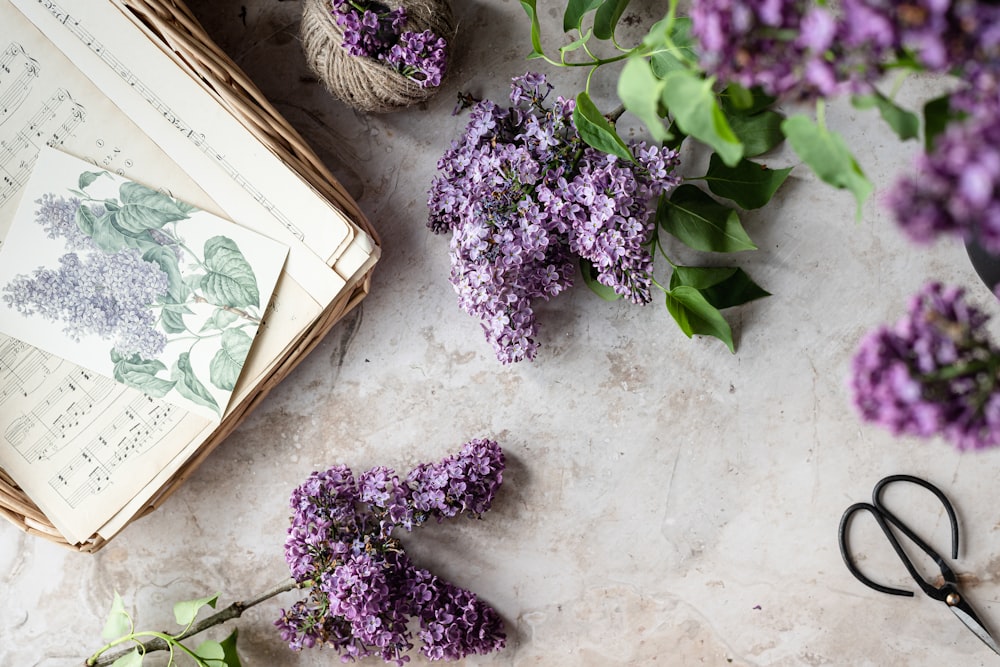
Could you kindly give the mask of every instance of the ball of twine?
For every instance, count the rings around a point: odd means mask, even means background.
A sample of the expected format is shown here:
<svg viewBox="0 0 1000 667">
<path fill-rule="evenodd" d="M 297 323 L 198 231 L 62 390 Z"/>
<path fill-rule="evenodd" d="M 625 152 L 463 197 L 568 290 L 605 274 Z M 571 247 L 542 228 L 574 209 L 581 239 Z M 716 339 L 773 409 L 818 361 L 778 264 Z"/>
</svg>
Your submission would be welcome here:
<svg viewBox="0 0 1000 667">
<path fill-rule="evenodd" d="M 343 29 L 332 16 L 330 0 L 304 0 L 300 34 L 308 66 L 333 95 L 360 111 L 380 113 L 398 110 L 425 101 L 437 92 L 437 87 L 425 88 L 376 59 L 351 55 L 342 47 Z M 453 14 L 448 0 L 379 0 L 381 4 L 392 10 L 402 7 L 406 10 L 405 30 L 417 32 L 430 31 L 446 40 L 450 51 L 455 34 Z"/>
</svg>

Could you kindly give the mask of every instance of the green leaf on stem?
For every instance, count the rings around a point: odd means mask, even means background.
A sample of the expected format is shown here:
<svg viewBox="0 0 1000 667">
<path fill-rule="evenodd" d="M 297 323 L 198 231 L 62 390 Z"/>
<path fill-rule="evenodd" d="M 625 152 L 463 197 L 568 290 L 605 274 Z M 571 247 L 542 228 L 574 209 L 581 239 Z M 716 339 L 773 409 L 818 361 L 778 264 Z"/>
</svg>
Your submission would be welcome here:
<svg viewBox="0 0 1000 667">
<path fill-rule="evenodd" d="M 581 272 L 584 282 L 591 291 L 601 298 L 607 301 L 615 301 L 621 298 L 621 295 L 617 294 L 612 287 L 600 283 L 597 279 L 597 273 L 590 261 L 581 257 L 579 261 Z"/>
<path fill-rule="evenodd" d="M 743 228 L 736 210 L 720 203 L 697 187 L 689 184 L 684 184 L 675 189 L 669 199 L 661 197 L 657 212 L 657 222 L 668 232 L 693 249 L 710 252 L 734 252 L 757 249 Z"/>
<path fill-rule="evenodd" d="M 241 661 L 237 652 L 236 646 L 238 637 L 238 629 L 234 628 L 231 634 L 220 643 L 224 651 L 224 662 L 227 667 L 242 667 Z"/>
<path fill-rule="evenodd" d="M 200 643 L 194 652 L 197 656 L 204 661 L 207 667 L 227 667 L 225 660 L 225 650 L 219 642 L 207 640 Z"/>
<path fill-rule="evenodd" d="M 139 651 L 137 647 L 131 651 L 123 655 L 112 663 L 111 667 L 141 667 L 143 662 L 143 655 Z"/>
<path fill-rule="evenodd" d="M 728 166 L 713 152 L 705 179 L 710 189 L 715 195 L 729 199 L 744 209 L 755 209 L 766 205 L 771 199 L 776 191 L 786 180 L 792 168 L 770 169 L 765 166 L 746 159 L 741 160 L 735 167 Z"/>
<path fill-rule="evenodd" d="M 754 96 L 752 91 L 736 83 L 731 83 L 725 88 L 725 93 L 731 106 L 735 109 L 741 111 L 746 112 L 754 106 Z"/>
<path fill-rule="evenodd" d="M 138 234 L 151 229 L 159 229 L 169 223 L 187 219 L 194 208 L 156 190 L 134 182 L 125 182 L 120 186 L 119 193 L 122 206 L 114 215 L 114 224 L 125 233 Z"/>
<path fill-rule="evenodd" d="M 629 4 L 631 0 L 604 0 L 597 9 L 594 20 L 594 35 L 599 39 L 608 40 L 613 38 L 615 29 L 622 14 Z"/>
<path fill-rule="evenodd" d="M 785 138 L 781 125 L 785 117 L 781 114 L 772 110 L 764 110 L 753 114 L 727 113 L 727 119 L 734 133 L 743 144 L 744 152 L 744 157 L 756 157 L 772 150 L 782 143 Z"/>
<path fill-rule="evenodd" d="M 206 240 L 204 248 L 204 262 L 208 270 L 199 283 L 207 300 L 214 305 L 240 308 L 259 305 L 259 291 L 254 271 L 240 250 L 236 242 L 225 236 L 216 236 Z"/>
<path fill-rule="evenodd" d="M 840 135 L 818 125 L 806 115 L 800 114 L 787 118 L 782 124 L 782 128 L 792 147 L 798 155 L 816 174 L 823 181 L 839 189 L 846 189 L 854 195 L 857 203 L 856 218 L 860 219 L 864 202 L 872 192 L 873 186 L 864 174 Z"/>
<path fill-rule="evenodd" d="M 533 51 L 526 57 L 530 59 L 544 57 L 544 52 L 541 43 L 540 25 L 536 7 L 536 0 L 520 0 L 521 4 L 529 18 L 531 24 L 530 35 Z"/>
<path fill-rule="evenodd" d="M 708 145 L 715 150 L 728 165 L 735 166 L 743 156 L 743 146 L 731 128 L 719 105 L 713 89 L 713 79 L 703 79 L 689 70 L 679 70 L 668 73 L 663 80 L 662 100 L 684 133 Z"/>
<path fill-rule="evenodd" d="M 592 33 L 593 32 L 589 30 L 579 38 L 570 43 L 559 48 L 560 57 L 563 63 L 565 61 L 565 55 L 582 47 L 588 42 L 588 41 Z"/>
<path fill-rule="evenodd" d="M 252 338 L 241 329 L 227 329 L 222 334 L 220 348 L 213 357 L 209 365 L 210 379 L 213 385 L 223 390 L 230 391 L 234 388 L 243 368 L 252 343 Z"/>
<path fill-rule="evenodd" d="M 105 641 L 110 642 L 120 638 L 132 632 L 133 628 L 132 619 L 125 610 L 123 601 L 119 594 L 115 591 L 110 612 L 106 620 L 101 636 Z"/>
<path fill-rule="evenodd" d="M 179 355 L 171 370 L 171 378 L 175 383 L 174 388 L 185 398 L 196 404 L 202 405 L 211 409 L 218 413 L 220 409 L 217 402 L 197 377 L 190 361 L 190 352 L 184 352 Z"/>
<path fill-rule="evenodd" d="M 157 377 L 157 374 L 167 368 L 163 363 L 157 360 L 149 360 L 143 359 L 137 354 L 133 354 L 127 359 L 112 349 L 111 356 L 113 367 L 113 375 L 116 381 L 137 389 L 150 396 L 158 398 L 165 396 L 174 386 L 174 382 Z"/>
<path fill-rule="evenodd" d="M 589 145 L 606 153 L 616 155 L 627 161 L 634 161 L 632 154 L 624 142 L 618 135 L 613 126 L 595 105 L 586 91 L 582 91 L 577 95 L 573 116 L 574 124 L 582 139 Z"/>
<path fill-rule="evenodd" d="M 877 108 L 883 119 L 902 141 L 917 138 L 919 134 L 920 122 L 918 115 L 899 106 L 880 92 L 876 91 L 866 95 L 856 95 L 852 97 L 852 103 L 854 107 L 862 110 Z"/>
<path fill-rule="evenodd" d="M 699 291 L 692 287 L 681 285 L 666 292 L 666 307 L 684 334 L 690 338 L 695 335 L 705 335 L 714 337 L 724 342 L 730 351 L 734 353 L 735 349 L 731 328 L 717 308 L 711 305 Z"/>
<path fill-rule="evenodd" d="M 683 285 L 697 289 L 711 305 L 720 310 L 741 305 L 760 298 L 771 296 L 768 292 L 755 283 L 740 267 L 704 267 L 676 266 L 671 276 L 670 289 Z"/>
<path fill-rule="evenodd" d="M 582 31 L 581 28 L 584 16 L 595 9 L 601 4 L 603 0 L 569 0 L 563 18 L 563 29 L 565 33 L 575 29 Z"/>
<path fill-rule="evenodd" d="M 644 46 L 655 51 L 650 57 L 650 63 L 654 74 L 660 78 L 664 78 L 666 74 L 672 71 L 689 68 L 688 63 L 697 62 L 698 57 L 694 45 L 694 40 L 691 34 L 691 20 L 685 16 L 674 19 L 672 26 L 666 18 L 655 24 L 643 41 Z"/>
<path fill-rule="evenodd" d="M 82 190 L 86 189 L 90 185 L 99 177 L 108 173 L 107 171 L 93 172 L 87 171 L 81 173 L 78 179 L 78 187 Z"/>
<path fill-rule="evenodd" d="M 642 121 L 647 127 L 656 142 L 664 142 L 671 139 L 673 135 L 665 128 L 660 112 L 660 100 L 665 83 L 653 73 L 649 62 L 644 58 L 630 57 L 620 72 L 617 88 L 618 96 L 625 108 Z"/>
<path fill-rule="evenodd" d="M 186 628 L 192 623 L 202 608 L 208 606 L 214 609 L 216 605 L 219 594 L 192 600 L 182 601 L 176 603 L 173 609 L 176 622 L 180 625 Z"/>
</svg>

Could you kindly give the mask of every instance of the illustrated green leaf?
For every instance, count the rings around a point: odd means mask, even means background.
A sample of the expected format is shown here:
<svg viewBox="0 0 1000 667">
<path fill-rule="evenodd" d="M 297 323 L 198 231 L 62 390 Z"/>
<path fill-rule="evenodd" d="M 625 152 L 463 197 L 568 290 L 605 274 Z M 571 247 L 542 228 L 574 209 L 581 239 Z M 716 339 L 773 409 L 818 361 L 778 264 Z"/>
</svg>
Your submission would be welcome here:
<svg viewBox="0 0 1000 667">
<path fill-rule="evenodd" d="M 720 203 L 697 187 L 689 184 L 684 184 L 675 189 L 669 199 L 662 197 L 657 210 L 657 220 L 664 229 L 690 247 L 697 250 L 713 252 L 734 252 L 757 249 L 743 228 L 736 210 Z"/>
<path fill-rule="evenodd" d="M 581 28 L 584 16 L 595 9 L 601 4 L 602 0 L 569 0 L 563 18 L 563 28 L 564 32 L 569 32 L 572 30 Z"/>
<path fill-rule="evenodd" d="M 750 115 L 735 113 L 726 115 L 732 131 L 742 143 L 744 151 L 744 157 L 755 157 L 774 149 L 784 141 L 785 137 L 781 125 L 785 117 L 780 113 L 770 110 L 765 110 Z"/>
<path fill-rule="evenodd" d="M 110 612 L 106 620 L 101 636 L 105 641 L 110 642 L 130 634 L 133 630 L 133 625 L 131 617 L 125 610 L 123 601 L 119 594 L 115 591 Z"/>
<path fill-rule="evenodd" d="M 610 123 L 598 109 L 586 91 L 582 91 L 577 95 L 573 116 L 574 124 L 582 139 L 589 145 L 606 153 L 616 155 L 627 161 L 635 161 L 628 148 Z"/>
<path fill-rule="evenodd" d="M 743 209 L 755 209 L 766 205 L 771 199 L 778 188 L 784 183 L 792 169 L 792 167 L 774 170 L 762 165 L 746 159 L 741 160 L 735 167 L 728 166 L 714 152 L 710 158 L 710 163 L 705 179 L 710 189 L 715 195 L 730 199 Z"/>
<path fill-rule="evenodd" d="M 622 14 L 629 4 L 631 0 L 606 0 L 598 7 L 595 15 L 593 32 L 596 37 L 603 40 L 608 40 L 613 38 L 614 32 L 618 22 Z"/>
<path fill-rule="evenodd" d="M 530 37 L 533 50 L 528 56 L 528 59 L 543 57 L 544 53 L 541 43 L 540 25 L 536 5 L 536 0 L 520 0 L 521 4 L 529 18 L 531 26 L 530 29 Z"/>
<path fill-rule="evenodd" d="M 856 95 L 852 97 L 852 105 L 859 109 L 877 108 L 882 118 L 897 135 L 903 141 L 919 137 L 920 119 L 916 114 L 900 107 L 893 101 L 878 91 L 865 95 Z"/>
<path fill-rule="evenodd" d="M 158 377 L 158 373 L 167 369 L 163 363 L 157 360 L 142 359 L 138 354 L 134 354 L 127 358 L 112 350 L 111 357 L 113 364 L 113 375 L 116 380 L 126 385 L 137 389 L 150 396 L 158 398 L 167 394 L 174 386 L 174 382 Z"/>
<path fill-rule="evenodd" d="M 173 608 L 175 619 L 178 625 L 186 628 L 192 623 L 202 608 L 208 606 L 214 609 L 216 605 L 219 594 L 196 599 L 177 602 Z"/>
<path fill-rule="evenodd" d="M 86 171 L 81 173 L 78 179 L 78 187 L 82 190 L 84 190 L 101 176 L 108 173 L 105 171 L 94 172 Z"/>
<path fill-rule="evenodd" d="M 735 348 L 731 328 L 717 308 L 711 305 L 701 293 L 692 287 L 682 285 L 667 291 L 666 296 L 666 307 L 683 332 L 690 338 L 694 335 L 707 335 L 717 338 L 725 343 L 731 352 L 735 352 Z"/>
<path fill-rule="evenodd" d="M 114 223 L 114 211 L 108 210 L 98 217 L 90 206 L 83 204 L 76 209 L 76 222 L 81 231 L 89 236 L 97 247 L 105 253 L 113 254 L 126 247 L 138 247 L 142 246 L 142 241 L 134 236 L 123 233 Z M 147 235 L 144 239 L 149 240 Z"/>
<path fill-rule="evenodd" d="M 701 78 L 689 70 L 670 71 L 663 80 L 662 100 L 684 133 L 708 145 L 716 151 L 728 165 L 734 166 L 743 157 L 743 146 L 731 128 L 719 105 L 712 87 L 715 80 Z"/>
<path fill-rule="evenodd" d="M 190 289 L 185 282 L 181 271 L 177 255 L 171 248 L 157 244 L 145 250 L 142 257 L 144 261 L 156 264 L 168 277 L 168 290 L 166 294 L 170 303 L 184 303 L 190 294 Z"/>
<path fill-rule="evenodd" d="M 670 288 L 686 285 L 697 289 L 711 305 L 720 310 L 744 304 L 771 295 L 754 282 L 740 267 L 695 267 L 677 266 L 671 275 Z"/>
<path fill-rule="evenodd" d="M 199 332 L 216 331 L 220 331 L 225 329 L 231 324 L 239 318 L 239 314 L 220 308 L 213 313 L 211 317 L 206 320 Z"/>
<path fill-rule="evenodd" d="M 111 664 L 111 667 L 141 667 L 143 662 L 143 655 L 139 651 L 137 647 L 131 651 L 121 656 Z"/>
<path fill-rule="evenodd" d="M 671 139 L 671 133 L 667 130 L 659 113 L 660 99 L 666 82 L 654 75 L 649 62 L 642 58 L 633 57 L 628 59 L 620 73 L 617 85 L 617 92 L 620 100 L 625 107 L 645 124 L 656 141 L 663 142 Z"/>
<path fill-rule="evenodd" d="M 207 667 L 227 667 L 225 660 L 225 650 L 219 642 L 207 640 L 199 644 L 195 651 L 198 656 L 205 661 Z"/>
<path fill-rule="evenodd" d="M 928 101 L 923 107 L 924 125 L 924 147 L 926 152 L 930 152 L 936 139 L 947 127 L 952 121 L 961 119 L 965 114 L 950 107 L 950 95 L 945 95 Z"/>
<path fill-rule="evenodd" d="M 864 202 L 873 191 L 873 186 L 864 174 L 840 135 L 816 124 L 808 117 L 801 113 L 786 119 L 782 124 L 782 129 L 792 147 L 798 155 L 816 174 L 823 181 L 839 189 L 846 189 L 854 195 L 857 203 L 856 217 L 860 219 Z"/>
<path fill-rule="evenodd" d="M 175 383 L 174 388 L 185 398 L 197 404 L 213 409 L 218 413 L 220 409 L 216 401 L 204 386 L 198 379 L 190 362 L 190 353 L 185 352 L 180 354 L 171 370 L 171 378 Z"/>
<path fill-rule="evenodd" d="M 259 291 L 254 271 L 234 241 L 224 236 L 216 236 L 206 240 L 204 248 L 204 262 L 209 271 L 202 277 L 199 285 L 209 303 L 218 306 L 226 306 L 236 308 L 259 305 Z"/>
<path fill-rule="evenodd" d="M 601 298 L 607 301 L 614 301 L 622 298 L 613 288 L 603 284 L 598 281 L 596 275 L 596 271 L 589 260 L 581 257 L 579 261 L 582 275 L 584 282 L 591 291 Z"/>
<path fill-rule="evenodd" d="M 114 222 L 117 227 L 128 233 L 136 234 L 152 229 L 160 229 L 166 224 L 188 218 L 193 208 L 174 199 L 168 195 L 134 182 L 125 182 L 120 186 L 119 193 L 122 207 L 114 214 Z"/>
<path fill-rule="evenodd" d="M 212 384 L 221 389 L 230 391 L 234 388 L 243 368 L 247 356 L 252 345 L 252 338 L 241 329 L 227 329 L 222 334 L 220 348 L 213 357 L 209 365 L 210 377 Z"/>
<path fill-rule="evenodd" d="M 238 629 L 235 627 L 230 635 L 220 642 L 224 652 L 224 660 L 226 667 L 242 667 L 241 661 L 237 652 Z"/>
</svg>

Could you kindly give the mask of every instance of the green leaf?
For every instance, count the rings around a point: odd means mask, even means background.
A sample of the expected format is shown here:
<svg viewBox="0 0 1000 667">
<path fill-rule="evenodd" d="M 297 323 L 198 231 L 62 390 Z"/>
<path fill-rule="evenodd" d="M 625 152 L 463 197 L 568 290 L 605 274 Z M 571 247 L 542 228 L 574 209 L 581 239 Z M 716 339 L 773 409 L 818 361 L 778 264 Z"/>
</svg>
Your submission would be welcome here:
<svg viewBox="0 0 1000 667">
<path fill-rule="evenodd" d="M 108 173 L 105 171 L 93 172 L 87 171 L 81 173 L 78 179 L 78 186 L 81 190 L 85 190 L 90 185 L 98 178 Z"/>
<path fill-rule="evenodd" d="M 242 667 L 241 661 L 238 654 L 236 645 L 238 637 L 238 629 L 234 628 L 231 634 L 220 643 L 224 651 L 224 662 L 227 667 Z"/>
<path fill-rule="evenodd" d="M 191 600 L 177 602 L 173 608 L 175 619 L 178 625 L 186 628 L 191 625 L 198 614 L 203 607 L 208 606 L 214 609 L 218 599 L 218 594 L 215 595 Z"/>
<path fill-rule="evenodd" d="M 563 18 L 563 28 L 564 32 L 569 32 L 572 30 L 581 28 L 584 16 L 595 9 L 601 4 L 602 0 L 569 0 Z"/>
<path fill-rule="evenodd" d="M 865 95 L 856 95 L 852 97 L 852 105 L 859 109 L 877 108 L 882 118 L 898 136 L 903 141 L 919 137 L 920 120 L 917 115 L 912 112 L 902 108 L 878 91 Z"/>
<path fill-rule="evenodd" d="M 731 352 L 735 352 L 735 348 L 731 328 L 717 308 L 711 305 L 701 293 L 692 287 L 682 285 L 667 291 L 666 296 L 666 307 L 684 334 L 690 338 L 694 335 L 707 335 L 717 338 L 725 343 Z"/>
<path fill-rule="evenodd" d="M 111 667 L 141 667 L 143 660 L 143 655 L 139 651 L 137 647 L 131 651 L 123 655 L 112 663 Z"/>
<path fill-rule="evenodd" d="M 119 594 L 115 591 L 110 612 L 106 620 L 101 636 L 105 641 L 110 642 L 130 634 L 133 630 L 133 625 L 131 617 L 125 610 L 123 601 Z"/>
<path fill-rule="evenodd" d="M 560 57 L 564 62 L 566 54 L 576 50 L 584 46 L 589 40 L 592 31 L 588 31 L 576 40 L 559 48 Z"/>
<path fill-rule="evenodd" d="M 671 276 L 670 288 L 686 285 L 697 289 L 712 306 L 720 310 L 744 304 L 771 294 L 755 283 L 742 269 L 735 267 L 693 267 L 677 266 Z"/>
<path fill-rule="evenodd" d="M 650 57 L 650 63 L 653 73 L 659 78 L 664 78 L 669 72 L 682 69 L 689 69 L 689 63 L 698 62 L 698 57 L 694 47 L 694 39 L 691 34 L 691 20 L 686 17 L 677 17 L 672 24 L 665 18 L 654 25 L 643 41 L 644 46 L 653 51 Z"/>
<path fill-rule="evenodd" d="M 97 247 L 105 253 L 112 254 L 126 247 L 138 247 L 142 244 L 136 237 L 125 234 L 114 224 L 114 211 L 108 210 L 101 216 L 96 216 L 90 206 L 83 204 L 76 209 L 76 222 L 81 231 L 89 236 Z"/>
<path fill-rule="evenodd" d="M 750 90 L 736 83 L 731 83 L 725 88 L 725 93 L 731 106 L 737 110 L 746 111 L 752 108 L 754 104 L 754 95 Z"/>
<path fill-rule="evenodd" d="M 218 306 L 226 306 L 236 308 L 259 305 L 259 293 L 255 273 L 234 241 L 224 236 L 216 236 L 206 240 L 204 248 L 204 263 L 209 270 L 201 279 L 199 285 L 209 303 Z"/>
<path fill-rule="evenodd" d="M 190 294 L 190 289 L 184 281 L 177 255 L 172 248 L 156 244 L 144 252 L 142 257 L 144 261 L 156 264 L 168 276 L 168 290 L 166 294 L 170 302 L 177 304 L 185 302 Z"/>
<path fill-rule="evenodd" d="M 200 330 L 200 333 L 211 331 L 220 331 L 225 329 L 240 317 L 237 314 L 219 307 L 203 325 Z"/>
<path fill-rule="evenodd" d="M 792 168 L 772 170 L 763 165 L 745 159 L 733 168 L 725 164 L 713 152 L 705 179 L 710 189 L 715 195 L 730 199 L 743 209 L 755 209 L 766 205 L 787 178 Z"/>
<path fill-rule="evenodd" d="M 665 83 L 654 75 L 648 61 L 642 58 L 633 57 L 628 59 L 619 76 L 617 91 L 620 100 L 627 110 L 644 122 L 655 140 L 661 142 L 671 139 L 671 134 L 666 128 L 659 113 L 660 99 Z"/>
<path fill-rule="evenodd" d="M 712 147 L 728 165 L 735 166 L 743 156 L 743 146 L 732 130 L 718 103 L 713 88 L 714 79 L 703 79 L 687 70 L 669 72 L 665 78 L 661 98 L 684 133 Z"/>
<path fill-rule="evenodd" d="M 753 87 L 748 91 L 752 97 L 752 103 L 747 107 L 741 107 L 736 104 L 736 100 L 732 94 L 728 86 L 725 94 L 721 96 L 721 105 L 723 110 L 729 118 L 739 115 L 754 115 L 767 109 L 777 102 L 777 98 L 764 93 L 759 87 Z M 737 93 L 738 97 L 743 93 Z M 730 84 L 731 87 L 736 84 Z"/>
<path fill-rule="evenodd" d="M 581 257 L 579 261 L 584 282 L 591 291 L 601 298 L 607 301 L 615 301 L 621 298 L 621 295 L 617 294 L 613 288 L 603 284 L 597 280 L 597 273 L 590 261 Z"/>
<path fill-rule="evenodd" d="M 739 114 L 726 114 L 731 128 L 743 146 L 745 157 L 755 157 L 770 151 L 782 143 L 785 138 L 781 125 L 785 117 L 780 113 L 770 110 L 765 110 L 751 115 Z"/>
<path fill-rule="evenodd" d="M 234 388 L 239 377 L 252 344 L 252 338 L 241 329 L 226 329 L 221 336 L 221 346 L 209 364 L 210 380 L 214 386 L 224 390 L 230 391 Z"/>
<path fill-rule="evenodd" d="M 521 4 L 528 16 L 531 24 L 530 33 L 530 37 L 533 49 L 529 55 L 528 59 L 543 57 L 544 53 L 541 43 L 540 28 L 539 20 L 536 7 L 536 0 L 520 0 Z"/>
<path fill-rule="evenodd" d="M 965 114 L 950 107 L 950 95 L 945 95 L 928 101 L 923 107 L 924 125 L 924 147 L 926 152 L 932 152 L 934 142 L 939 135 L 945 131 L 950 122 L 963 118 Z"/>
<path fill-rule="evenodd" d="M 618 22 L 622 14 L 629 4 L 631 0 L 605 0 L 598 8 L 594 20 L 594 35 L 598 38 L 604 40 L 612 39 Z"/>
<path fill-rule="evenodd" d="M 220 409 L 216 401 L 204 386 L 198 379 L 190 362 L 190 353 L 184 351 L 178 358 L 171 370 L 171 379 L 177 383 L 173 386 L 182 396 L 195 403 L 212 409 L 219 413 Z"/>
<path fill-rule="evenodd" d="M 690 247 L 697 250 L 713 252 L 734 252 L 757 249 L 740 223 L 738 213 L 731 208 L 720 203 L 697 187 L 689 184 L 684 184 L 675 189 L 669 199 L 662 196 L 657 211 L 657 220 L 664 229 Z"/>
<path fill-rule="evenodd" d="M 219 642 L 207 640 L 200 643 L 194 652 L 205 661 L 207 667 L 227 667 L 225 660 L 225 650 Z"/>
<path fill-rule="evenodd" d="M 137 353 L 126 358 L 112 350 L 111 357 L 113 364 L 113 375 L 116 381 L 137 389 L 150 396 L 158 398 L 165 396 L 174 386 L 174 382 L 157 377 L 157 374 L 167 368 L 163 363 L 157 360 L 142 359 Z"/>
<path fill-rule="evenodd" d="M 606 153 L 618 156 L 627 161 L 634 161 L 633 156 L 614 128 L 594 104 L 586 91 L 582 91 L 578 94 L 573 114 L 573 121 L 582 139 L 589 145 Z"/>
<path fill-rule="evenodd" d="M 839 189 L 846 189 L 853 194 L 857 202 L 856 218 L 860 219 L 864 202 L 872 192 L 873 187 L 850 152 L 840 135 L 816 124 L 809 117 L 799 114 L 788 118 L 782 124 L 782 129 L 792 147 L 798 155 L 816 174 L 823 181 Z"/>
<path fill-rule="evenodd" d="M 152 229 L 160 229 L 166 224 L 188 218 L 193 208 L 174 199 L 168 195 L 134 182 L 124 182 L 119 191 L 122 206 L 114 215 L 114 222 L 117 227 L 128 233 L 136 234 Z"/>
</svg>

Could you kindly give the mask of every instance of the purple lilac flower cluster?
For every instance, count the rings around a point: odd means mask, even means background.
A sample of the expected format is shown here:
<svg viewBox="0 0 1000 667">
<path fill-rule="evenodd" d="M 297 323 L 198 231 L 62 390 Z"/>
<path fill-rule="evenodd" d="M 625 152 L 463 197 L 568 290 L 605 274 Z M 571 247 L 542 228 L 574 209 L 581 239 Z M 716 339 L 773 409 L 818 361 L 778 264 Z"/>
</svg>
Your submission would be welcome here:
<svg viewBox="0 0 1000 667">
<path fill-rule="evenodd" d="M 384 62 L 423 88 L 434 88 L 440 85 L 447 66 L 447 40 L 428 30 L 420 32 L 404 30 L 407 16 L 404 6 L 391 11 L 378 3 L 355 0 L 332 0 L 332 15 L 344 32 L 342 45 L 351 56 L 369 57 Z"/>
<path fill-rule="evenodd" d="M 439 520 L 462 513 L 476 518 L 489 509 L 502 480 L 505 456 L 497 443 L 485 438 L 467 442 L 459 453 L 436 463 L 417 466 L 403 481 L 389 468 L 375 467 L 355 478 L 349 467 L 338 466 L 313 474 L 291 494 L 292 517 L 284 552 L 293 578 L 309 590 L 308 598 L 296 602 L 274 623 L 292 650 L 325 645 L 336 649 L 345 661 L 377 655 L 387 662 L 404 664 L 413 645 L 409 619 L 418 619 L 422 653 L 429 659 L 457 660 L 471 654 L 483 654 L 503 648 L 506 636 L 498 613 L 474 594 L 443 580 L 412 563 L 392 531 L 398 526 L 408 531 L 435 516 Z"/>
<path fill-rule="evenodd" d="M 550 107 L 545 102 L 552 89 L 542 74 L 529 73 L 513 80 L 510 96 L 512 106 L 504 108 L 486 99 L 474 105 L 462 139 L 453 143 L 438 162 L 438 172 L 429 189 L 429 228 L 436 233 L 450 232 L 451 281 L 463 309 L 480 320 L 486 336 L 502 364 L 533 358 L 537 350 L 537 322 L 531 303 L 537 299 L 547 300 L 571 286 L 578 257 L 588 261 L 594 268 L 598 281 L 638 304 L 650 301 L 652 257 L 647 244 L 653 227 L 648 210 L 652 198 L 675 187 L 679 179 L 672 173 L 679 160 L 676 152 L 634 141 L 630 147 L 636 159 L 633 164 L 585 145 L 572 122 L 574 102 L 558 96 Z"/>
<path fill-rule="evenodd" d="M 133 248 L 124 248 L 113 253 L 106 253 L 97 248 L 92 239 L 82 231 L 76 221 L 77 211 L 82 205 L 79 199 L 45 196 L 37 201 L 36 222 L 44 228 L 51 239 L 62 237 L 69 252 L 59 257 L 59 268 L 40 267 L 31 274 L 17 276 L 4 286 L 4 302 L 25 316 L 37 315 L 64 324 L 63 333 L 77 340 L 88 333 L 113 340 L 116 352 L 127 358 L 135 354 L 148 359 L 157 358 L 166 344 L 166 337 L 156 326 L 156 319 L 150 306 L 169 291 L 169 278 L 159 265 L 144 260 L 140 251 Z M 104 213 L 103 205 L 93 205 L 90 212 L 98 218 Z"/>
<path fill-rule="evenodd" d="M 964 290 L 930 283 L 911 299 L 908 312 L 894 327 L 881 326 L 862 339 L 853 361 L 851 384 L 854 403 L 863 419 L 885 426 L 895 435 L 931 436 L 940 435 L 960 449 L 975 449 L 1000 445 L 1000 350 L 988 340 L 985 329 L 988 317 L 965 301 Z"/>
</svg>

